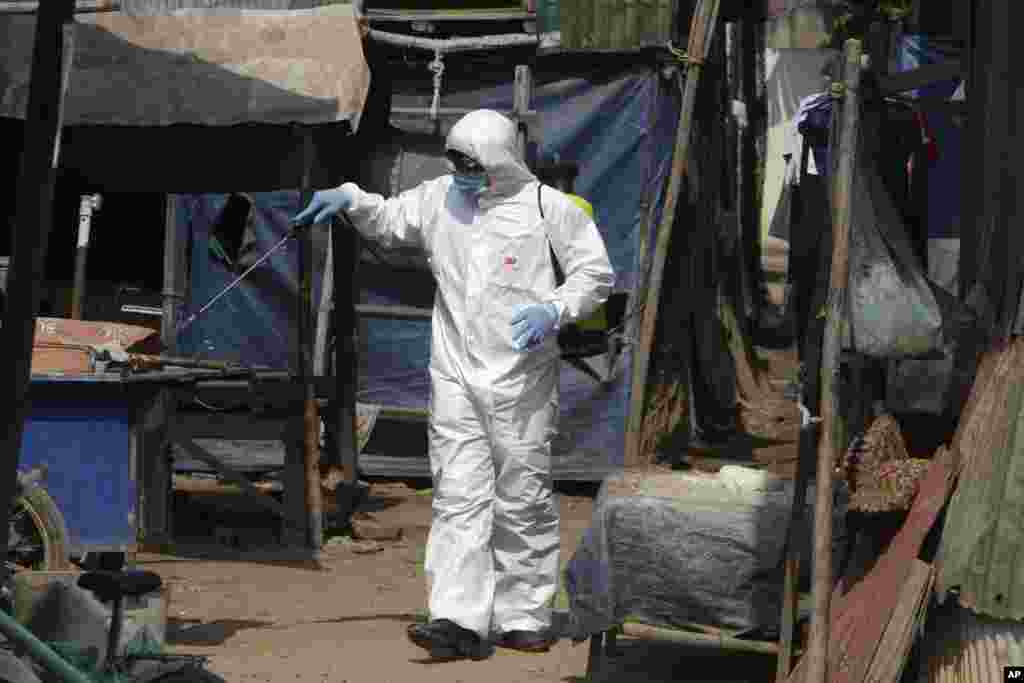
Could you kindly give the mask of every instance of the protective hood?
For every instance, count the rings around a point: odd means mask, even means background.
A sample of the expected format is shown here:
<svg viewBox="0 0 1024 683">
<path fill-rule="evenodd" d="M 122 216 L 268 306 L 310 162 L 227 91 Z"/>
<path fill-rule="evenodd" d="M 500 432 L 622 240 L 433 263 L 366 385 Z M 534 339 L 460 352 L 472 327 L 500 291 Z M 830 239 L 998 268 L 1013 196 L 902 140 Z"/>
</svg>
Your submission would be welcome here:
<svg viewBox="0 0 1024 683">
<path fill-rule="evenodd" d="M 534 181 L 535 177 L 520 158 L 516 148 L 516 126 L 511 120 L 496 111 L 481 109 L 466 114 L 451 128 L 446 141 L 446 149 L 452 149 L 462 153 L 479 162 L 487 172 L 492 184 L 484 194 L 494 197 L 509 196 L 518 192 L 527 184 Z"/>
</svg>

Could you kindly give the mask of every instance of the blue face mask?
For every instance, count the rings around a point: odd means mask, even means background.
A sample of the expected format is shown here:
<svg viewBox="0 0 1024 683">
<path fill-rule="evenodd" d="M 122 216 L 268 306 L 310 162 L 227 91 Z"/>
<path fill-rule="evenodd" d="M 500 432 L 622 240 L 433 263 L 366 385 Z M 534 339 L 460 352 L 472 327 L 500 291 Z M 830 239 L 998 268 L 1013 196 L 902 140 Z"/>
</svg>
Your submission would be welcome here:
<svg viewBox="0 0 1024 683">
<path fill-rule="evenodd" d="M 480 194 L 488 186 L 488 178 L 486 174 L 478 174 L 466 175 L 457 173 L 453 175 L 453 182 L 456 188 L 463 192 L 472 196 Z"/>
</svg>

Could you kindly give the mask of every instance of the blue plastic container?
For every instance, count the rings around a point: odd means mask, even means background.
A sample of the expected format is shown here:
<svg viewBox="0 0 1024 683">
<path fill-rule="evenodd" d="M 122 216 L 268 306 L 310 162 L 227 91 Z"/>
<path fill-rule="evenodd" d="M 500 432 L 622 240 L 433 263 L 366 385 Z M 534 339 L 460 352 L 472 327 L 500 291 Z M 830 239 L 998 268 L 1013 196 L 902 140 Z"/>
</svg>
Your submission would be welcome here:
<svg viewBox="0 0 1024 683">
<path fill-rule="evenodd" d="M 33 377 L 30 390 L 31 410 L 25 425 L 19 468 L 23 470 L 45 463 L 48 472 L 43 484 L 63 515 L 68 529 L 68 549 L 73 555 L 89 551 L 130 552 L 136 545 L 136 511 L 137 489 L 132 462 L 132 417 L 138 397 L 119 382 L 104 381 L 98 376 L 48 379 Z"/>
</svg>

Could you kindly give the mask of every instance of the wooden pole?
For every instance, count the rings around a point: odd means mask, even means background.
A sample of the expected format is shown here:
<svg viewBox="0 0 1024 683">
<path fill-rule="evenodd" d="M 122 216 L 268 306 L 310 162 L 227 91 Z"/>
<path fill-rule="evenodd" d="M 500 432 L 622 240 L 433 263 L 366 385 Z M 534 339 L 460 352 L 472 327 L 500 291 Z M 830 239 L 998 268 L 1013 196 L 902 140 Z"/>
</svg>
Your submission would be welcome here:
<svg viewBox="0 0 1024 683">
<path fill-rule="evenodd" d="M 301 231 L 299 239 L 299 251 L 300 295 L 298 334 L 298 372 L 303 389 L 302 432 L 303 437 L 304 487 L 304 493 L 307 521 L 307 545 L 315 551 L 323 547 L 321 481 L 319 468 L 320 452 L 320 418 L 314 390 L 313 362 L 313 346 L 314 340 L 312 332 L 313 316 L 312 306 L 313 274 L 312 241 L 311 229 Z M 301 132 L 303 155 L 302 204 L 307 205 L 312 195 L 312 177 L 315 160 L 315 150 L 311 129 L 303 128 Z"/>
<path fill-rule="evenodd" d="M 794 489 L 794 495 L 783 554 L 783 589 L 782 612 L 780 622 L 780 639 L 776 679 L 777 683 L 785 681 L 791 673 L 795 652 L 795 629 L 797 620 L 799 596 L 798 586 L 801 560 L 798 541 L 807 530 L 804 524 L 807 485 L 814 470 L 815 438 L 818 432 L 815 423 L 800 426 L 798 444 L 797 468 Z M 790 241 L 792 246 L 805 237 L 798 235 L 799 221 L 802 211 L 799 189 L 807 174 L 810 147 L 805 141 L 802 146 L 800 165 L 800 180 L 793 197 L 793 212 L 791 216 Z M 808 392 L 801 381 L 797 389 L 797 400 L 807 404 L 813 401 L 809 396 L 816 396 L 816 391 Z M 802 335 L 796 334 L 797 345 L 801 344 Z M 792 274 L 794 266 L 792 260 L 789 269 Z M 791 315 L 798 316 L 800 311 L 793 311 Z M 812 387 L 816 389 L 816 381 Z"/>
<path fill-rule="evenodd" d="M 846 40 L 842 93 L 843 101 L 836 174 L 834 179 L 833 242 L 827 313 L 823 344 L 821 379 L 821 405 L 822 431 L 818 446 L 818 457 L 814 530 L 813 616 L 812 629 L 807 655 L 808 659 L 807 683 L 827 683 L 830 607 L 833 588 L 832 561 L 833 473 L 837 458 L 839 416 L 839 362 L 841 339 L 841 324 L 845 311 L 849 270 L 848 244 L 851 225 L 852 194 L 859 137 L 859 90 L 861 70 L 861 43 L 857 39 Z"/>
<path fill-rule="evenodd" d="M 530 110 L 530 104 L 532 96 L 533 80 L 531 68 L 527 65 L 516 65 L 515 74 L 513 100 L 513 111 L 517 124 L 517 148 L 521 159 L 525 161 L 529 134 L 525 121 L 527 114 Z"/>
<path fill-rule="evenodd" d="M 157 444 L 151 453 L 147 448 L 139 453 L 143 460 L 139 468 L 142 473 L 146 512 L 143 521 L 145 526 L 143 538 L 147 545 L 161 543 L 173 536 L 173 516 L 169 514 L 169 499 L 172 483 L 172 471 L 169 451 L 172 442 L 170 426 L 175 419 L 177 406 L 174 392 L 164 388 L 160 393 L 154 413 L 160 426 L 160 438 L 152 441 Z M 180 229 L 174 195 L 165 195 L 164 243 L 161 339 L 165 355 L 176 356 L 178 351 L 177 326 L 185 299 L 187 266 L 186 259 L 189 235 Z"/>
<path fill-rule="evenodd" d="M 358 327 L 359 317 L 356 312 L 356 303 L 358 296 L 358 268 L 362 246 L 362 240 L 358 231 L 345 219 L 341 228 L 337 229 L 332 241 L 333 291 L 334 364 L 335 388 L 333 402 L 333 422 L 335 427 L 336 453 L 335 457 L 342 469 L 342 485 L 336 492 L 340 523 L 344 526 L 359 503 L 360 492 L 357 487 L 358 473 L 357 387 L 358 377 Z"/>
<path fill-rule="evenodd" d="M 720 0 L 699 0 L 692 19 L 689 37 L 687 70 L 669 184 L 655 246 L 654 255 L 639 332 L 639 345 L 635 356 L 630 408 L 626 438 L 625 465 L 630 466 L 640 464 L 643 417 L 646 395 L 646 385 L 652 347 L 654 340 L 662 280 L 683 176 L 688 160 L 691 125 L 700 78 L 700 68 L 709 53 L 710 39 L 714 36 L 719 12 Z"/>
<path fill-rule="evenodd" d="M 163 313 L 161 325 L 161 339 L 164 350 L 168 355 L 177 355 L 178 347 L 176 329 L 185 299 L 187 266 L 185 262 L 189 236 L 181 230 L 178 223 L 177 208 L 173 195 L 165 195 L 165 222 L 163 305 Z"/>
<path fill-rule="evenodd" d="M 36 321 L 52 223 L 54 188 L 58 164 L 64 100 L 71 69 L 74 45 L 73 0 L 51 0 L 41 4 L 37 15 L 29 96 L 25 115 L 23 144 L 17 187 L 17 207 L 12 238 L 12 255 L 7 283 L 7 311 L 0 333 L 4 353 L 0 361 L 0 387 L 7 387 L 9 398 L 0 404 L 0 420 L 4 469 L 0 476 L 0 501 L 7 506 L 14 494 L 25 419 L 29 413 L 28 394 Z M 0 524 L 0 547 L 6 548 L 8 541 L 8 523 Z"/>
</svg>

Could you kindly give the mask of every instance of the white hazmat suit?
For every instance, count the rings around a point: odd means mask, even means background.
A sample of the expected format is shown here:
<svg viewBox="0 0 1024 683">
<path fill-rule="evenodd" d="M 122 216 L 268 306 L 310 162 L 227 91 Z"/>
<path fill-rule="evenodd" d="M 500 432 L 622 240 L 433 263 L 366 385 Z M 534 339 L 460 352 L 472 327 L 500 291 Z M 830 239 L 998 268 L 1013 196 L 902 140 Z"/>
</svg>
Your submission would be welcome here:
<svg viewBox="0 0 1024 683">
<path fill-rule="evenodd" d="M 555 332 L 527 351 L 515 350 L 510 322 L 518 308 L 526 304 L 553 303 L 558 310 L 557 327 L 589 315 L 607 299 L 615 280 L 604 243 L 593 221 L 566 195 L 550 187 L 543 188 L 544 221 L 538 206 L 538 181 L 517 156 L 515 124 L 497 112 L 479 109 L 464 117 L 451 128 L 446 145 L 483 165 L 490 184 L 475 197 L 454 187 L 451 174 L 431 180 L 389 199 L 344 184 L 352 199 L 346 213 L 362 234 L 386 246 L 395 243 L 424 249 L 438 286 L 432 319 L 430 433 L 430 461 L 434 484 L 433 515 L 425 566 L 430 586 L 430 619 L 447 619 L 486 638 L 490 631 L 544 631 L 550 627 L 550 604 L 556 590 L 559 566 L 559 514 L 552 488 L 550 449 L 558 415 L 559 352 Z M 565 272 L 565 283 L 557 289 L 548 240 Z"/>
</svg>

